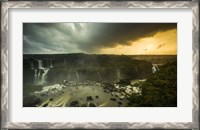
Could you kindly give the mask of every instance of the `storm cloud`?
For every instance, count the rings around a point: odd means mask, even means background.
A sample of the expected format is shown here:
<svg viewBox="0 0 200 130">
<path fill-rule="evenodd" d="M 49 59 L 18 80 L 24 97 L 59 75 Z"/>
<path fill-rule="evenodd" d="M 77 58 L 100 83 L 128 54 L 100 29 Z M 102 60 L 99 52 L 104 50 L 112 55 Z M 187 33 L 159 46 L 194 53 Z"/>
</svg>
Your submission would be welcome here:
<svg viewBox="0 0 200 130">
<path fill-rule="evenodd" d="M 177 23 L 23 23 L 23 54 L 37 54 L 60 53 L 97 53 L 103 48 L 110 48 L 115 47 L 118 45 L 126 46 L 130 46 L 133 42 L 142 38 L 149 37 L 153 36 L 159 32 L 167 31 L 168 30 L 177 28 Z M 159 48 L 163 46 L 162 44 Z"/>
</svg>

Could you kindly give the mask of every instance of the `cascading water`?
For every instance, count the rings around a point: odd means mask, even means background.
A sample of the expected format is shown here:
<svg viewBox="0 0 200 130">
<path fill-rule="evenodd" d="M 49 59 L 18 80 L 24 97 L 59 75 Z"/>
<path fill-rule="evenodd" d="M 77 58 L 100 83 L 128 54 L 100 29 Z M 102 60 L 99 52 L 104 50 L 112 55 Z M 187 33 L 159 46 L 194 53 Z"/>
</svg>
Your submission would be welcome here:
<svg viewBox="0 0 200 130">
<path fill-rule="evenodd" d="M 138 72 L 137 66 L 136 68 L 135 66 L 135 71 Z"/>
<path fill-rule="evenodd" d="M 30 62 L 31 69 L 34 70 L 34 66 L 33 62 Z"/>
<path fill-rule="evenodd" d="M 79 80 L 79 75 L 77 71 L 75 70 L 76 75 L 78 80 Z"/>
<path fill-rule="evenodd" d="M 102 81 L 102 79 L 100 73 L 98 71 L 99 80 Z"/>
<path fill-rule="evenodd" d="M 40 81 L 41 71 L 42 70 L 38 70 L 38 77 L 37 75 L 38 81 Z"/>
<path fill-rule="evenodd" d="M 38 60 L 38 67 L 39 69 L 43 69 L 44 68 L 43 65 L 43 61 L 42 60 Z"/>
<path fill-rule="evenodd" d="M 71 69 L 68 74 L 68 81 L 70 81 L 71 75 Z"/>
<path fill-rule="evenodd" d="M 159 71 L 159 69 L 157 65 L 158 64 L 152 64 L 152 72 L 155 73 L 157 71 Z"/>
<path fill-rule="evenodd" d="M 50 68 L 53 68 L 52 61 L 50 58 Z"/>
<path fill-rule="evenodd" d="M 64 65 L 66 65 L 66 59 L 64 59 Z"/>
<path fill-rule="evenodd" d="M 42 74 L 41 83 L 42 84 L 47 83 L 46 78 L 47 80 L 47 74 L 49 70 L 48 67 L 47 69 L 43 69 L 44 73 Z"/>
<path fill-rule="evenodd" d="M 38 82 L 38 75 L 37 74 L 38 70 L 36 69 L 35 68 L 34 79 L 34 83 L 37 84 Z"/>
<path fill-rule="evenodd" d="M 37 84 L 43 84 L 47 83 L 47 78 L 48 70 L 49 72 L 50 68 L 54 68 L 53 67 L 51 60 L 52 59 L 48 60 L 46 58 L 44 61 L 45 62 L 45 66 L 44 68 L 43 62 L 43 60 L 37 60 L 38 62 L 38 67 L 39 68 L 35 69 L 34 78 L 34 83 Z M 50 63 L 49 65 L 49 60 L 50 62 Z"/>
<path fill-rule="evenodd" d="M 155 66 L 157 70 L 158 72 L 159 70 L 159 68 L 157 64 L 155 64 Z"/>
<path fill-rule="evenodd" d="M 155 73 L 156 71 L 156 69 L 154 65 L 152 68 L 152 72 Z"/>
<path fill-rule="evenodd" d="M 118 82 L 119 81 L 121 77 L 120 76 L 120 71 L 116 66 L 117 78 Z"/>
</svg>

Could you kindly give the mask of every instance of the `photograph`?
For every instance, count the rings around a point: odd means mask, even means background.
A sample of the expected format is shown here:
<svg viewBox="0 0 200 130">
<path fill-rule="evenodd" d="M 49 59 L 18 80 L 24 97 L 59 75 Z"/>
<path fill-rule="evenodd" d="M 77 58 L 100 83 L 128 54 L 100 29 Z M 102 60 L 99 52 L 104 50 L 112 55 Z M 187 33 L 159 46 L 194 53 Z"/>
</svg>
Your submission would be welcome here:
<svg viewBox="0 0 200 130">
<path fill-rule="evenodd" d="M 57 23 L 23 23 L 23 69 L 22 67 L 23 75 L 23 107 L 177 107 L 177 23 L 97 23 L 77 22 L 71 23 L 59 22 Z"/>
</svg>

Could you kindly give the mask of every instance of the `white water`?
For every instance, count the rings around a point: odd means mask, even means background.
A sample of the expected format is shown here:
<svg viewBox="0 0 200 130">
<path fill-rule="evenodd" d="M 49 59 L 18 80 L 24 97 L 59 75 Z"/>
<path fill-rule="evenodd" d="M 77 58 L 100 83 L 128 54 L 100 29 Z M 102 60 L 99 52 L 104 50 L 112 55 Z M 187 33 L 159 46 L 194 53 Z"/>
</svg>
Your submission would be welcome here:
<svg viewBox="0 0 200 130">
<path fill-rule="evenodd" d="M 100 73 L 98 71 L 99 80 L 102 81 L 102 79 Z"/>
<path fill-rule="evenodd" d="M 137 66 L 136 68 L 135 66 L 135 71 L 138 72 Z"/>
<path fill-rule="evenodd" d="M 42 74 L 41 83 L 42 84 L 47 83 L 46 78 L 47 80 L 47 74 L 49 70 L 48 67 L 47 69 L 43 69 L 44 73 Z"/>
<path fill-rule="evenodd" d="M 77 71 L 75 70 L 76 75 L 78 80 L 79 80 L 79 75 Z"/>
<path fill-rule="evenodd" d="M 50 58 L 50 68 L 53 68 L 52 61 Z"/>
<path fill-rule="evenodd" d="M 38 75 L 37 74 L 38 70 L 36 69 L 35 68 L 34 79 L 34 83 L 37 84 L 38 82 Z"/>
<path fill-rule="evenodd" d="M 50 65 L 47 65 L 46 69 L 43 65 L 43 60 L 37 60 L 38 62 L 38 67 L 39 68 L 35 69 L 34 78 L 34 83 L 37 84 L 43 84 L 47 83 L 47 78 L 48 70 L 49 72 L 50 68 L 53 68 L 52 62 L 50 58 Z"/>
<path fill-rule="evenodd" d="M 68 81 L 70 81 L 71 75 L 71 69 L 68 74 Z"/>
<path fill-rule="evenodd" d="M 38 81 L 40 81 L 41 70 L 38 70 L 37 82 Z"/>
<path fill-rule="evenodd" d="M 156 70 L 159 71 L 159 68 L 157 64 L 155 64 Z"/>
<path fill-rule="evenodd" d="M 157 64 L 151 64 L 153 65 L 152 68 L 152 72 L 155 73 L 155 72 L 161 70 L 159 69 Z"/>
<path fill-rule="evenodd" d="M 42 60 L 38 60 L 38 67 L 39 69 L 43 69 L 44 68 L 43 65 L 43 61 Z"/>
<path fill-rule="evenodd" d="M 116 66 L 117 76 L 117 80 L 120 80 L 120 71 Z"/>
<path fill-rule="evenodd" d="M 152 72 L 155 73 L 157 71 L 154 65 L 152 68 Z"/>
</svg>

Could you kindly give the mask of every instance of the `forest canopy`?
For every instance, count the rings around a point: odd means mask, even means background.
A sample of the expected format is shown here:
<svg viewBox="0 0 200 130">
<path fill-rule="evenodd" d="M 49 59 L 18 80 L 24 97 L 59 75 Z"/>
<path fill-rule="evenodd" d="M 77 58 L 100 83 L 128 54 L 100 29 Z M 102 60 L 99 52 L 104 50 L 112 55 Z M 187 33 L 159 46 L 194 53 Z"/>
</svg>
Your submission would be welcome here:
<svg viewBox="0 0 200 130">
<path fill-rule="evenodd" d="M 173 61 L 162 66 L 159 71 L 156 72 L 149 77 L 147 78 L 146 82 L 145 82 L 140 86 L 142 90 L 142 94 L 140 95 L 132 95 L 129 99 L 129 106 L 148 107 L 176 107 L 177 105 L 177 61 Z"/>
</svg>

